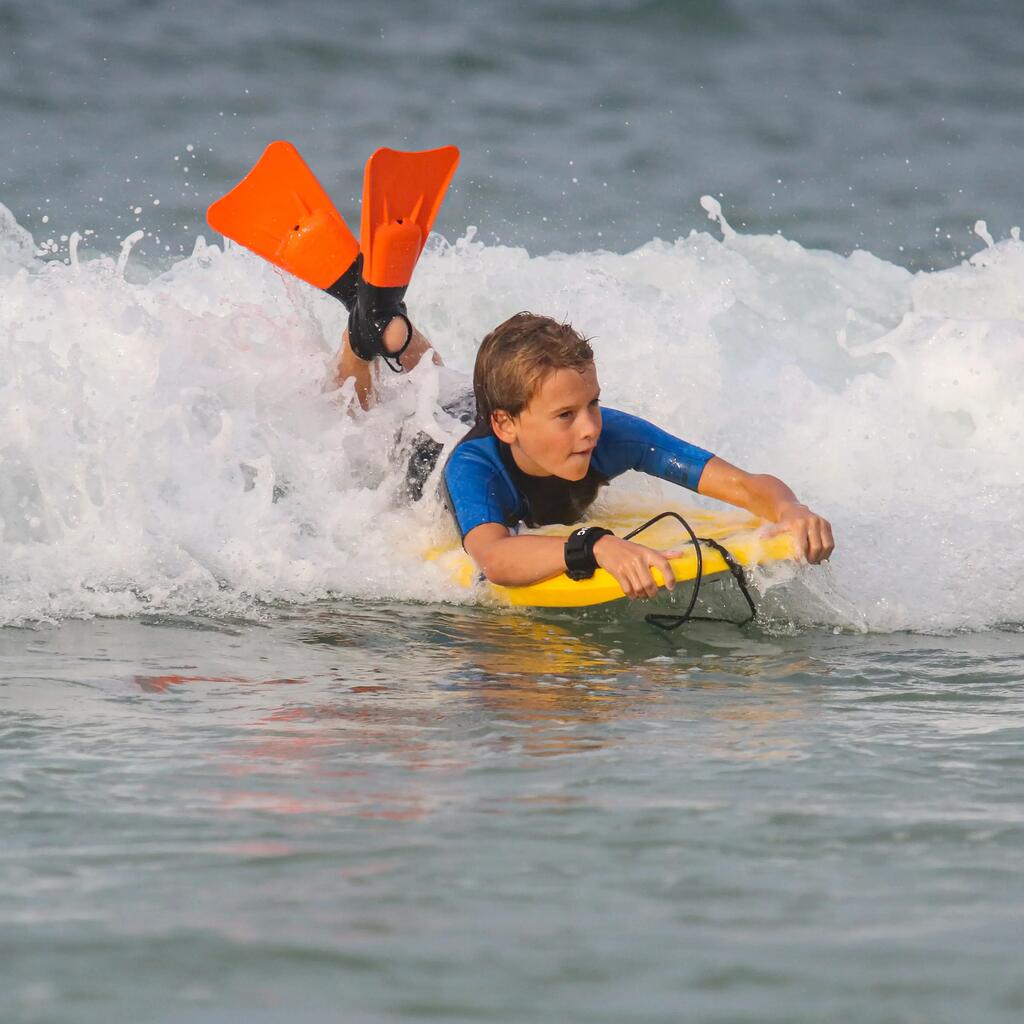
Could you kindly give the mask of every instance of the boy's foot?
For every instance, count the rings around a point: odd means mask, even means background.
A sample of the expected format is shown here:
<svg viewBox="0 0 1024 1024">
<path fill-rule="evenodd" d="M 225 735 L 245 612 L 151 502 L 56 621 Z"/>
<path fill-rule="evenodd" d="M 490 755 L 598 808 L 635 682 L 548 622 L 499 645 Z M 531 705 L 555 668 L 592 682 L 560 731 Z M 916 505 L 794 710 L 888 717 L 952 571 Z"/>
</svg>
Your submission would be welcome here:
<svg viewBox="0 0 1024 1024">
<path fill-rule="evenodd" d="M 381 338 L 383 346 L 390 354 L 397 353 L 404 347 L 409 336 L 409 325 L 403 317 L 396 316 L 390 322 L 383 332 Z M 415 327 L 412 333 L 415 337 Z"/>
</svg>

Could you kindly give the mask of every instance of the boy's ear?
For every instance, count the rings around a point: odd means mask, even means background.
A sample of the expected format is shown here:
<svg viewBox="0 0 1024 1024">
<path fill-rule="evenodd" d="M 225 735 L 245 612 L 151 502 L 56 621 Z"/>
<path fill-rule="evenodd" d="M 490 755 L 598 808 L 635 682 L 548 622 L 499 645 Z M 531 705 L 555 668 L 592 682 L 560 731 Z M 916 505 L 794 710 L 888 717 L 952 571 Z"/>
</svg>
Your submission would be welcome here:
<svg viewBox="0 0 1024 1024">
<path fill-rule="evenodd" d="M 501 441 L 507 444 L 511 444 L 515 442 L 517 435 L 514 418 L 505 410 L 496 410 L 491 413 L 491 428 L 496 437 Z"/>
</svg>

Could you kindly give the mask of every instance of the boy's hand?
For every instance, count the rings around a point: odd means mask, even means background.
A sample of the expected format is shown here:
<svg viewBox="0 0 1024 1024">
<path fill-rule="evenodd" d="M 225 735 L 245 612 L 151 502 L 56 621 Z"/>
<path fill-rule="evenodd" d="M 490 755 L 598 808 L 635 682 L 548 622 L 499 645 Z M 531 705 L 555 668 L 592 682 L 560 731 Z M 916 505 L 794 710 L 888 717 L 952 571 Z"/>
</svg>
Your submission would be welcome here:
<svg viewBox="0 0 1024 1024">
<path fill-rule="evenodd" d="M 810 564 L 817 564 L 829 558 L 835 546 L 830 523 L 822 517 L 812 512 L 807 506 L 794 502 L 784 506 L 775 525 L 770 532 L 771 536 L 788 530 L 794 537 L 798 548 Z"/>
<path fill-rule="evenodd" d="M 667 589 L 672 590 L 676 582 L 672 568 L 666 556 L 660 552 L 642 545 L 623 540 L 612 535 L 605 535 L 594 544 L 593 552 L 597 563 L 614 577 L 627 597 L 631 599 L 656 596 L 658 588 L 651 573 L 652 566 L 660 570 Z"/>
</svg>

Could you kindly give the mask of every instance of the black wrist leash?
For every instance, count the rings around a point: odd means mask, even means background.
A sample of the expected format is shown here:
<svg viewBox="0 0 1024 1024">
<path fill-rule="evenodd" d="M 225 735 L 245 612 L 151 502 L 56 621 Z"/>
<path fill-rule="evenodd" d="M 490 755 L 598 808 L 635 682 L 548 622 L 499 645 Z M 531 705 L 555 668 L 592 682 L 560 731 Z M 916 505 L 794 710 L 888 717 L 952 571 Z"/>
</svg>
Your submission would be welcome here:
<svg viewBox="0 0 1024 1024">
<path fill-rule="evenodd" d="M 724 546 L 713 539 L 698 537 L 688 522 L 678 513 L 666 511 L 651 519 L 625 536 L 623 540 L 631 540 L 664 518 L 672 518 L 679 522 L 689 535 L 689 541 L 694 547 L 697 568 L 692 595 L 685 612 L 681 615 L 652 613 L 645 615 L 645 621 L 665 631 L 673 631 L 689 621 L 724 622 L 739 626 L 746 625 L 757 617 L 756 606 L 750 594 L 744 569 Z M 703 577 L 703 557 L 701 545 L 706 545 L 719 553 L 726 564 L 749 608 L 750 614 L 740 621 L 717 617 L 693 615 Z"/>
</svg>

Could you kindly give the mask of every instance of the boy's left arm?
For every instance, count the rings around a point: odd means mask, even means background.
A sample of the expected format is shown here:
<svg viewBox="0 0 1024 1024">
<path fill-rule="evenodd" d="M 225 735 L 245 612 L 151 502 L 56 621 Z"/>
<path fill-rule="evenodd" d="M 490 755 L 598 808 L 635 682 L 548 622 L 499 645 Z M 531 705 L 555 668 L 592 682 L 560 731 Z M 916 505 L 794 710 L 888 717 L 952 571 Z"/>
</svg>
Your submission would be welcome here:
<svg viewBox="0 0 1024 1024">
<path fill-rule="evenodd" d="M 770 475 L 748 473 L 716 456 L 706 463 L 700 478 L 698 488 L 699 493 L 745 509 L 760 517 L 776 523 L 780 530 L 787 530 L 793 534 L 800 549 L 810 563 L 818 563 L 828 558 L 834 550 L 834 540 L 830 523 L 802 504 L 784 482 Z"/>
</svg>

